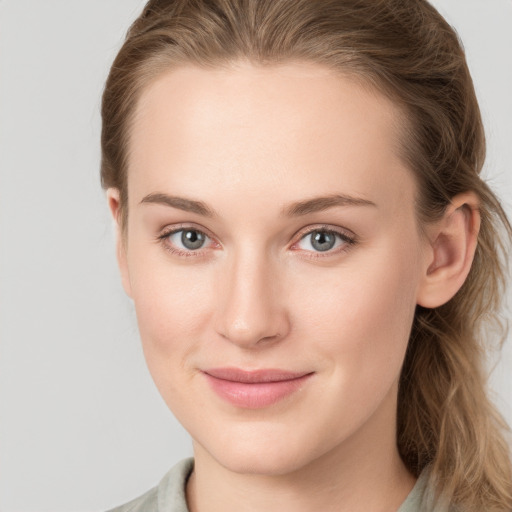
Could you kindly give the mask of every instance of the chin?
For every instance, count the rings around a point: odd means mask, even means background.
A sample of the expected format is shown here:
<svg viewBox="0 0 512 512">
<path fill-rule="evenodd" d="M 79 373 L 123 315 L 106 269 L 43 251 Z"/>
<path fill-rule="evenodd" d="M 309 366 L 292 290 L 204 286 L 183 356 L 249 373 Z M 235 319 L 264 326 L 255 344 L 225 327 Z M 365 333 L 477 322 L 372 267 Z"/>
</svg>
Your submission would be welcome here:
<svg viewBox="0 0 512 512">
<path fill-rule="evenodd" d="M 230 453 L 222 453 L 218 455 L 217 462 L 230 471 L 239 474 L 247 474 L 273 476 L 283 475 L 292 473 L 300 469 L 305 465 L 305 461 L 295 455 L 288 454 L 284 454 L 279 450 L 266 449 L 268 450 L 247 451 L 245 452 L 240 451 L 235 453 L 230 450 Z"/>
<path fill-rule="evenodd" d="M 288 432 L 283 432 L 284 426 L 270 426 L 262 429 L 261 425 L 229 432 L 216 441 L 210 438 L 208 443 L 201 445 L 201 450 L 205 450 L 219 464 L 228 470 L 240 474 L 248 474 L 273 476 L 289 474 L 301 469 L 323 454 L 319 446 L 312 446 L 309 435 L 302 439 L 300 435 L 292 435 Z"/>
</svg>

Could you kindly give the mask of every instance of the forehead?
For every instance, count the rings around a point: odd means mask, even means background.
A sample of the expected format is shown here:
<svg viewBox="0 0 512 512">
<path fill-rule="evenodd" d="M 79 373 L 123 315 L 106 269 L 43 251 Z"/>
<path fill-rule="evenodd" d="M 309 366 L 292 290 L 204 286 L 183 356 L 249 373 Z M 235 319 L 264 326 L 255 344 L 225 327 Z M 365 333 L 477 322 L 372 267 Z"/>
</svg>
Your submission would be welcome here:
<svg viewBox="0 0 512 512">
<path fill-rule="evenodd" d="M 234 188 L 235 184 L 247 184 L 247 192 L 259 197 L 277 181 L 286 185 L 283 195 L 303 195 L 305 186 L 314 194 L 340 188 L 342 192 L 365 196 L 379 193 L 395 185 L 410 186 L 412 180 L 399 157 L 400 111 L 389 99 L 352 78 L 317 64 L 303 62 L 264 66 L 238 62 L 229 67 L 206 69 L 193 66 L 183 66 L 165 73 L 145 88 L 138 103 L 131 131 L 128 181 L 133 201 L 158 190 L 178 190 L 188 194 L 197 186 L 207 195 Z"/>
</svg>

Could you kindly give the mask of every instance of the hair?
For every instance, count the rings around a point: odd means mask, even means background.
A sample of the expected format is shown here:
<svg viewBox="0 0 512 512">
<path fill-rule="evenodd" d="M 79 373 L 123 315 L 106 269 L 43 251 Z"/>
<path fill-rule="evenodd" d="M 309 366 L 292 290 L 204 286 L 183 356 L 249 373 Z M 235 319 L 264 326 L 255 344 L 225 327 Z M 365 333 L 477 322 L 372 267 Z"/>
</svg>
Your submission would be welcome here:
<svg viewBox="0 0 512 512">
<path fill-rule="evenodd" d="M 411 473 L 417 476 L 429 466 L 429 484 L 436 501 L 468 511 L 512 511 L 512 471 L 507 426 L 489 399 L 487 387 L 489 355 L 501 347 L 506 334 L 505 323 L 499 317 L 507 273 L 506 256 L 512 228 L 498 199 L 479 176 L 485 159 L 485 138 L 479 107 L 461 43 L 455 31 L 426 0 L 150 0 L 129 30 L 127 37 L 112 66 L 103 95 L 101 180 L 104 188 L 115 187 L 120 191 L 120 223 L 127 225 L 127 177 L 130 131 L 138 100 L 145 87 L 163 73 L 184 63 L 207 67 L 226 66 L 244 59 L 262 67 L 296 60 L 317 63 L 353 76 L 392 99 L 405 116 L 401 152 L 418 183 L 417 212 L 421 226 L 439 219 L 455 195 L 472 190 L 480 199 L 481 226 L 473 266 L 462 288 L 448 303 L 433 309 L 417 307 L 399 385 L 397 420 L 397 444 L 401 457 Z"/>
</svg>

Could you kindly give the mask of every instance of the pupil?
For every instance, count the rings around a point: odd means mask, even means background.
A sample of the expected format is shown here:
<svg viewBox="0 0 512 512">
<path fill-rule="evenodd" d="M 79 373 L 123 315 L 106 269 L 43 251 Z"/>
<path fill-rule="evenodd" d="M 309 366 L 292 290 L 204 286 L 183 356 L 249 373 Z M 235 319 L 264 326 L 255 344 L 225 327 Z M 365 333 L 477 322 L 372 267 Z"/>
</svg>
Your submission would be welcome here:
<svg viewBox="0 0 512 512">
<path fill-rule="evenodd" d="M 204 235 L 196 231 L 188 230 L 190 231 L 183 231 L 181 238 L 182 244 L 188 249 L 194 250 L 199 248 L 203 245 L 204 241 Z"/>
<path fill-rule="evenodd" d="M 334 246 L 335 242 L 335 237 L 333 234 L 326 232 L 322 232 L 318 231 L 313 233 L 312 238 L 312 245 L 316 250 L 321 251 L 326 251 L 330 249 Z"/>
</svg>

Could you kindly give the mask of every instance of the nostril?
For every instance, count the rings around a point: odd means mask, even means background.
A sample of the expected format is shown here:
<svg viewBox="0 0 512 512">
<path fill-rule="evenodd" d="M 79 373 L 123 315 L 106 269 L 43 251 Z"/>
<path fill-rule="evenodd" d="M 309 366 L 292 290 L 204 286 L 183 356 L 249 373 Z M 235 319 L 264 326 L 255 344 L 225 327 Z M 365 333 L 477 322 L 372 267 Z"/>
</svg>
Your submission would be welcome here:
<svg viewBox="0 0 512 512">
<path fill-rule="evenodd" d="M 266 336 L 262 337 L 258 342 L 259 343 L 271 342 L 282 336 L 279 334 L 274 334 L 276 335 Z"/>
<path fill-rule="evenodd" d="M 282 336 L 280 332 L 276 332 L 275 334 L 271 334 L 273 329 L 271 325 L 256 325 L 251 327 L 246 325 L 244 322 L 233 322 L 232 326 L 224 326 L 225 328 L 218 329 L 217 332 L 225 339 L 233 343 L 241 346 L 250 347 L 265 345 L 275 342 Z"/>
</svg>

